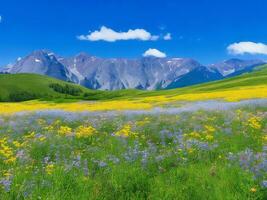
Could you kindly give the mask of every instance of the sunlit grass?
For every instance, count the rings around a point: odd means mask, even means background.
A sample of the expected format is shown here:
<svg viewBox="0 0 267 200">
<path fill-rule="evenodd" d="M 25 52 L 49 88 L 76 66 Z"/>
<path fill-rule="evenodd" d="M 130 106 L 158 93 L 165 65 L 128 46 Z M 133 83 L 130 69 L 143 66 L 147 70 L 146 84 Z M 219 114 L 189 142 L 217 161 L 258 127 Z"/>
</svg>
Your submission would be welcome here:
<svg viewBox="0 0 267 200">
<path fill-rule="evenodd" d="M 38 113 L 26 113 L 18 115 L 0 115 L 0 199 L 162 199 L 186 199 L 190 200 L 213 199 L 267 199 L 267 170 L 266 166 L 267 128 L 266 108 L 262 107 L 252 109 L 248 107 L 234 110 L 216 111 L 209 112 L 205 111 L 167 115 L 131 115 L 116 113 L 109 115 L 96 114 L 93 116 L 81 115 L 77 113 L 70 114 L 66 112 Z"/>
</svg>

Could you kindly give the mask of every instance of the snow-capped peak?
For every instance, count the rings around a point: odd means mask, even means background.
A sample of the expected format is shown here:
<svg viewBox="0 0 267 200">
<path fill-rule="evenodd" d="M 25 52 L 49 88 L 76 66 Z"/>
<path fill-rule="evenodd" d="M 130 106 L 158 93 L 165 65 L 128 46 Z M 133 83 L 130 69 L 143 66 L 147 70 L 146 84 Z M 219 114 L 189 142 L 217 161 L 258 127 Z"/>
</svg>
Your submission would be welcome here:
<svg viewBox="0 0 267 200">
<path fill-rule="evenodd" d="M 40 63 L 41 63 L 41 60 L 40 60 L 36 58 L 35 61 L 35 62 Z"/>
</svg>

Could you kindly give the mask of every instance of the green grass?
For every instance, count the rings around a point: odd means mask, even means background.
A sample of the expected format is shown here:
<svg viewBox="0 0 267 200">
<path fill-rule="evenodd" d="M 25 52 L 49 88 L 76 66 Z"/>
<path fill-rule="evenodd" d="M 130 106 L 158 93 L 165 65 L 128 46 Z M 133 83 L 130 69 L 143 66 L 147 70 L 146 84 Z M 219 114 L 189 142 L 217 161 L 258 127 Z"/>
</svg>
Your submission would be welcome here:
<svg viewBox="0 0 267 200">
<path fill-rule="evenodd" d="M 262 138 L 267 125 L 267 117 L 261 114 L 267 109 L 259 107 L 255 109 L 242 108 L 238 112 L 234 110 L 206 112 L 202 111 L 172 115 L 141 115 L 128 117 L 121 115 L 112 115 L 105 117 L 98 115 L 81 117 L 79 113 L 72 115 L 61 113 L 49 115 L 30 114 L 13 116 L 1 116 L 0 143 L 0 150 L 9 147 L 11 152 L 18 157 L 14 163 L 4 162 L 11 156 L 0 151 L 0 198 L 5 200 L 14 199 L 81 199 L 108 199 L 112 200 L 137 199 L 147 199 L 208 200 L 248 200 L 263 200 L 267 198 L 267 188 L 262 185 L 263 180 L 267 180 L 267 170 L 261 167 L 267 159 L 264 148 L 265 144 Z M 93 126 L 97 131 L 90 136 L 81 138 L 77 137 L 77 127 L 82 126 Z M 128 137 L 113 134 L 121 131 L 126 124 L 130 126 Z M 72 128 L 71 135 L 65 135 L 58 131 L 62 126 Z M 260 128 L 249 122 L 250 118 L 255 118 Z M 200 136 L 189 136 L 194 130 L 198 132 Z M 210 140 L 205 139 L 207 134 L 212 134 L 214 138 Z M 209 132 L 205 125 L 214 127 L 214 131 Z M 49 174 L 47 170 L 48 165 L 54 165 Z M 18 141 L 22 146 L 14 146 L 14 141 Z M 7 142 L 2 142 L 5 137 Z M 8 170 L 9 175 L 5 175 Z"/>
<path fill-rule="evenodd" d="M 0 100 L 3 101 L 10 101 L 10 96 L 17 93 L 26 92 L 29 97 L 33 99 L 42 99 L 40 98 L 49 99 L 81 99 L 84 93 L 91 92 L 90 90 L 75 84 L 69 83 L 45 76 L 34 74 L 0 74 Z M 51 84 L 59 84 L 63 86 L 65 85 L 69 85 L 70 87 L 77 88 L 81 90 L 81 92 L 80 96 L 74 96 L 60 93 L 55 91 L 51 88 L 48 86 Z"/>
</svg>

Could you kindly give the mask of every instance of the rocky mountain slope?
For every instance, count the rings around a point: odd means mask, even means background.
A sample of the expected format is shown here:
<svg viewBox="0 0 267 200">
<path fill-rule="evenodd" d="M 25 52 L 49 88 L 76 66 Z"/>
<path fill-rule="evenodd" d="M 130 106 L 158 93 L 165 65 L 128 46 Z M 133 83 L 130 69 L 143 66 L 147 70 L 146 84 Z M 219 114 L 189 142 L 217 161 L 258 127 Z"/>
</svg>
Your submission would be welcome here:
<svg viewBox="0 0 267 200">
<path fill-rule="evenodd" d="M 110 90 L 125 89 L 132 88 L 149 90 L 181 87 L 221 79 L 235 73 L 242 72 L 246 72 L 246 69 L 250 69 L 255 66 L 261 65 L 264 62 L 257 60 L 246 61 L 234 59 L 208 66 L 204 66 L 192 59 L 186 58 L 163 58 L 149 57 L 137 59 L 109 59 L 92 56 L 85 53 L 81 53 L 75 56 L 66 58 L 56 55 L 51 52 L 43 50 L 38 50 L 23 58 L 18 59 L 14 65 L 8 67 L 2 71 L 13 74 L 22 73 L 32 73 L 50 76 L 61 80 L 70 81 L 84 86 L 91 89 Z"/>
</svg>

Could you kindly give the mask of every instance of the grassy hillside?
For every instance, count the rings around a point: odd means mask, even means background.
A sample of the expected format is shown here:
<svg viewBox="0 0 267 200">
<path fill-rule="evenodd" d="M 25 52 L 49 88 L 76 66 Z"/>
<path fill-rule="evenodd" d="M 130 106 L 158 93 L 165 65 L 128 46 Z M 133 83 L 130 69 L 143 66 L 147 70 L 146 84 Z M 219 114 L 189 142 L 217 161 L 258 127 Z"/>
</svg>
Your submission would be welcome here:
<svg viewBox="0 0 267 200">
<path fill-rule="evenodd" d="M 233 88 L 239 88 L 245 86 L 252 86 L 263 85 L 263 84 L 267 85 L 267 65 L 264 65 L 257 68 L 256 68 L 254 72 L 248 73 L 234 77 L 221 80 L 191 86 L 169 90 L 155 91 L 147 93 L 150 95 L 153 94 L 157 95 L 158 94 L 162 94 L 166 95 L 170 94 L 177 94 L 181 93 L 182 94 L 186 93 L 199 92 L 207 92 L 218 91 Z"/>
<path fill-rule="evenodd" d="M 78 99 L 83 97 L 85 93 L 91 92 L 90 90 L 80 86 L 70 83 L 58 80 L 45 76 L 34 74 L 0 74 L 0 101 L 20 101 L 34 99 L 38 99 L 42 98 L 49 99 L 63 98 L 70 99 Z"/>
</svg>

